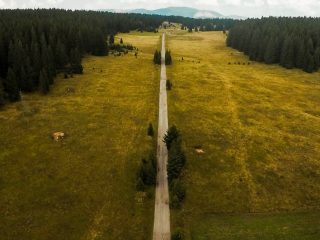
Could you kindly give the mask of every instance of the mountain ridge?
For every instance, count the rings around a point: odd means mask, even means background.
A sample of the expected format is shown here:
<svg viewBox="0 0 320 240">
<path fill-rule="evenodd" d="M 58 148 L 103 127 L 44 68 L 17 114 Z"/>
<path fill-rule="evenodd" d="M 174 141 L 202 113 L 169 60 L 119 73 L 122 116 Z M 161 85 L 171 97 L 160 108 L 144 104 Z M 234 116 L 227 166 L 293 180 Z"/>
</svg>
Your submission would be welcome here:
<svg viewBox="0 0 320 240">
<path fill-rule="evenodd" d="M 244 17 L 234 15 L 226 16 L 218 12 L 210 10 L 200 10 L 195 8 L 187 7 L 167 7 L 165 8 L 161 8 L 153 10 L 149 10 L 147 9 L 141 8 L 130 10 L 120 10 L 112 9 L 106 10 L 104 11 L 119 12 L 131 13 L 146 14 L 153 15 L 172 16 L 179 16 L 193 18 L 223 18 L 240 19 L 244 19 Z"/>
</svg>

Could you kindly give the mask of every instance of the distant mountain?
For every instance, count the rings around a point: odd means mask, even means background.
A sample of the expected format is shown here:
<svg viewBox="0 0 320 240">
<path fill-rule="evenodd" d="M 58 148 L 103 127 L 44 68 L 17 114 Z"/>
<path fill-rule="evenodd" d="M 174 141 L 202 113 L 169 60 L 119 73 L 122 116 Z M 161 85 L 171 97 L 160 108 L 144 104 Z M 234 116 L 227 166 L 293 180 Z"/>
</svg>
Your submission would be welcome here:
<svg viewBox="0 0 320 240">
<path fill-rule="evenodd" d="M 117 12 L 126 12 L 130 13 L 147 14 L 154 15 L 173 16 L 178 16 L 194 18 L 226 18 L 239 19 L 243 19 L 243 17 L 232 15 L 234 16 L 225 16 L 217 12 L 208 10 L 199 10 L 194 8 L 184 7 L 168 7 L 166 8 L 162 8 L 154 10 L 141 9 L 137 9 L 125 11 L 121 10 L 108 10 L 106 11 Z"/>
</svg>

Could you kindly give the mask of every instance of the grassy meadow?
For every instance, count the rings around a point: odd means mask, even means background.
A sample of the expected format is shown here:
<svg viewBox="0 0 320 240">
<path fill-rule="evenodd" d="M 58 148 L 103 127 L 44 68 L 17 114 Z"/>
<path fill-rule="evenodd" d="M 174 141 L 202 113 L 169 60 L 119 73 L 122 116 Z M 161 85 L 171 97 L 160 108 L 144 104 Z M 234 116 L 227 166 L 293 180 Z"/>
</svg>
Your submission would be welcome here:
<svg viewBox="0 0 320 240">
<path fill-rule="evenodd" d="M 60 75 L 48 95 L 30 94 L 23 95 L 23 101 L 8 105 L 0 112 L 0 239 L 39 240 L 57 240 L 150 239 L 152 230 L 154 205 L 153 198 L 153 189 L 147 194 L 138 194 L 135 189 L 135 174 L 142 157 L 147 156 L 156 143 L 147 134 L 148 123 L 153 122 L 156 128 L 158 94 L 159 70 L 152 62 L 154 50 L 159 46 L 159 34 L 131 33 L 118 36 L 116 40 L 122 37 L 125 43 L 130 43 L 139 48 L 139 53 L 137 59 L 133 53 L 119 57 L 110 56 L 104 57 L 87 56 L 83 61 L 84 73 L 65 80 Z M 51 139 L 51 134 L 58 131 L 64 132 L 67 137 L 62 141 L 56 142 Z M 68 92 L 67 88 L 71 88 L 75 92 Z"/>
<path fill-rule="evenodd" d="M 168 37 L 168 44 L 173 56 L 173 65 L 167 68 L 168 78 L 173 84 L 173 88 L 169 94 L 169 125 L 175 124 L 181 130 L 188 160 L 183 178 L 186 185 L 187 195 L 182 209 L 172 212 L 173 229 L 180 227 L 184 230 L 188 239 L 320 239 L 320 73 L 308 74 L 298 70 L 287 70 L 277 65 L 268 65 L 251 61 L 241 53 L 225 46 L 226 37 L 222 32 L 190 33 L 183 31 L 172 31 Z M 198 155 L 195 148 L 200 148 L 205 152 Z"/>
</svg>

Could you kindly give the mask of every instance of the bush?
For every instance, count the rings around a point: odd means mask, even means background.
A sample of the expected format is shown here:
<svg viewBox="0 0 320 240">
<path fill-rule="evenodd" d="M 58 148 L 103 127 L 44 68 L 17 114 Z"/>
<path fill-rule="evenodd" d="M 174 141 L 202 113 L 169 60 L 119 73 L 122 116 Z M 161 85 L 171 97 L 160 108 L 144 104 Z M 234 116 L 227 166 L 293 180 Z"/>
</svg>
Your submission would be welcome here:
<svg viewBox="0 0 320 240">
<path fill-rule="evenodd" d="M 75 64 L 71 66 L 71 69 L 73 73 L 78 74 L 83 74 L 83 68 L 81 64 Z"/>
<path fill-rule="evenodd" d="M 140 176 L 139 178 L 138 176 L 136 186 L 137 191 L 142 191 L 140 192 L 144 191 L 145 187 L 143 182 Z"/>
<path fill-rule="evenodd" d="M 171 239 L 172 240 L 181 240 L 185 239 L 183 232 L 179 229 L 177 230 L 172 234 Z"/>
<path fill-rule="evenodd" d="M 185 199 L 186 193 L 186 191 L 184 186 L 181 181 L 182 180 L 177 179 L 175 180 L 173 180 L 170 184 L 170 190 L 171 194 L 177 196 L 178 200 L 181 202 Z"/>
<path fill-rule="evenodd" d="M 152 123 L 149 123 L 149 126 L 147 132 L 148 136 L 153 137 L 154 135 L 154 131 Z"/>
<path fill-rule="evenodd" d="M 142 159 L 141 164 L 138 170 L 137 175 L 137 190 L 142 189 L 142 186 L 150 186 L 155 185 L 156 181 L 157 166 L 156 159 L 155 155 L 152 152 L 149 156 L 148 160 L 144 159 Z"/>
<path fill-rule="evenodd" d="M 185 198 L 186 192 L 184 187 L 179 179 L 175 179 L 177 180 L 173 180 L 170 184 L 170 207 L 174 209 L 180 208 L 182 203 Z"/>
</svg>

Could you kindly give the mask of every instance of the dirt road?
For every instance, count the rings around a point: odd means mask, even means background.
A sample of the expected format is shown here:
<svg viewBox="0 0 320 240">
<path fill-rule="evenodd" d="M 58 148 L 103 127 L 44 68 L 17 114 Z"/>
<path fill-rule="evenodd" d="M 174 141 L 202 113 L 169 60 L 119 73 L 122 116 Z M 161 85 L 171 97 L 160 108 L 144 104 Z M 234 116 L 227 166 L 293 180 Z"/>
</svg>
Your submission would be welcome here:
<svg viewBox="0 0 320 240">
<path fill-rule="evenodd" d="M 165 143 L 163 142 L 163 138 L 168 128 L 168 121 L 167 100 L 166 83 L 167 77 L 166 73 L 165 56 L 165 34 L 163 34 L 162 39 L 162 51 L 160 84 L 159 105 L 158 135 L 157 158 L 157 163 L 158 167 L 155 203 L 154 226 L 153 235 L 153 240 L 169 240 L 171 236 L 170 231 L 170 217 L 169 200 L 169 196 L 167 174 L 167 168 L 168 152 Z"/>
</svg>

